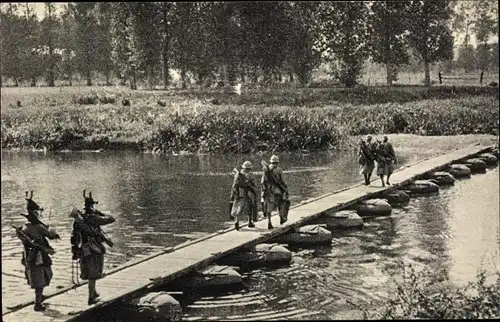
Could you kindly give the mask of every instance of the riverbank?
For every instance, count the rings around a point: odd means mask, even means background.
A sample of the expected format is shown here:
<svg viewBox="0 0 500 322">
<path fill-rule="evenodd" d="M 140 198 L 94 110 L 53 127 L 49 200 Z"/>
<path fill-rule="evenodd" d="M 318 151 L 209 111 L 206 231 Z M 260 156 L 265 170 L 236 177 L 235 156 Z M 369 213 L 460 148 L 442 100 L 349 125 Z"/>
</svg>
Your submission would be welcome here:
<svg viewBox="0 0 500 322">
<path fill-rule="evenodd" d="M 462 87 L 458 88 L 438 87 L 428 89 L 423 87 L 363 87 L 349 91 L 341 89 L 264 90 L 247 92 L 239 96 L 220 92 L 152 91 L 127 92 L 120 89 L 94 91 L 86 89 L 79 93 L 76 89 L 50 89 L 44 94 L 44 89 L 26 89 L 26 96 L 23 89 L 11 89 L 2 95 L 2 148 L 62 150 L 133 150 L 163 153 L 254 153 L 259 151 L 290 152 L 336 150 L 347 148 L 352 144 L 348 137 L 353 135 L 402 133 L 428 136 L 478 134 L 498 135 L 499 120 L 498 111 L 498 92 L 489 87 Z"/>
</svg>

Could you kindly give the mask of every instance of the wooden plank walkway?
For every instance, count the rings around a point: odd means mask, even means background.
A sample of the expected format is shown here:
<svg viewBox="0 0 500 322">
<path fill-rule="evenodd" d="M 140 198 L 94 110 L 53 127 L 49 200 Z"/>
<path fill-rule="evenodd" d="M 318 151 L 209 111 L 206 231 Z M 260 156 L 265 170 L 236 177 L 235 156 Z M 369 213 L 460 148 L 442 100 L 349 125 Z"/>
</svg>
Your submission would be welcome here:
<svg viewBox="0 0 500 322">
<path fill-rule="evenodd" d="M 48 308 L 44 313 L 33 311 L 32 305 L 26 305 L 16 310 L 8 312 L 3 315 L 3 320 L 15 322 L 22 321 L 65 321 L 77 318 L 84 314 L 93 312 L 117 301 L 131 298 L 144 294 L 148 290 L 205 266 L 226 255 L 245 247 L 252 246 L 270 239 L 286 232 L 293 227 L 298 227 L 328 211 L 336 211 L 368 198 L 375 196 L 381 192 L 396 189 L 408 183 L 417 177 L 427 172 L 440 170 L 452 162 L 486 151 L 491 147 L 474 145 L 452 151 L 436 157 L 422 160 L 412 165 L 398 169 L 391 177 L 392 186 L 384 188 L 373 186 L 366 186 L 361 184 L 312 199 L 292 207 L 289 213 L 288 222 L 283 226 L 279 226 L 279 217 L 275 216 L 271 219 L 276 229 L 268 230 L 266 220 L 257 221 L 255 228 L 249 228 L 243 223 L 239 232 L 232 228 L 220 231 L 200 239 L 182 244 L 144 259 L 131 262 L 109 273 L 102 279 L 97 282 L 97 288 L 101 295 L 101 301 L 91 306 L 87 306 L 87 297 L 88 289 L 86 285 L 81 285 L 73 289 L 55 295 L 44 301 Z"/>
</svg>

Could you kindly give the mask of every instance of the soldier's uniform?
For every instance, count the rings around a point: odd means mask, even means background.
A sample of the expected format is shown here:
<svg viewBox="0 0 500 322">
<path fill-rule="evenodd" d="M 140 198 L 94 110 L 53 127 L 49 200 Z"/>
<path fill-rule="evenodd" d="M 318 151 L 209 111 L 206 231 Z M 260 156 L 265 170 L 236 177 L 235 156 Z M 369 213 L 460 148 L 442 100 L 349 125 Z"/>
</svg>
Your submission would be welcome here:
<svg viewBox="0 0 500 322">
<path fill-rule="evenodd" d="M 272 211 L 277 210 L 280 212 L 280 224 L 283 224 L 287 219 L 286 213 L 281 211 L 284 203 L 288 201 L 288 188 L 283 178 L 283 172 L 281 168 L 278 164 L 280 159 L 277 156 L 273 155 L 270 160 L 270 164 L 268 169 L 265 169 L 261 179 L 261 187 L 262 185 L 261 198 L 264 214 L 268 219 L 268 228 L 272 229 L 273 227 L 271 223 L 271 215 Z M 279 184 L 287 191 L 282 191 L 278 184 Z"/>
<path fill-rule="evenodd" d="M 50 229 L 40 223 L 36 220 L 39 216 L 39 211 L 43 210 L 30 198 L 26 199 L 28 203 L 27 209 L 28 213 L 27 218 L 29 222 L 25 223 L 20 230 L 22 232 L 17 236 L 22 240 L 24 249 L 22 256 L 21 262 L 25 269 L 25 275 L 27 282 L 31 288 L 35 290 L 35 302 L 34 311 L 42 311 L 46 308 L 42 305 L 43 293 L 44 287 L 49 286 L 53 275 L 52 268 L 52 259 L 45 249 L 51 249 L 50 245 L 47 239 L 56 239 L 60 238 L 54 229 Z M 25 240 L 27 238 L 43 248 L 36 247 Z"/>
<path fill-rule="evenodd" d="M 361 166 L 360 173 L 364 175 L 365 181 L 365 185 L 368 185 L 370 182 L 370 178 L 375 166 L 376 153 L 377 147 L 375 142 L 371 142 L 371 136 L 367 136 L 367 141 L 366 143 L 361 140 L 359 143 L 358 158 L 360 166 Z"/>
<path fill-rule="evenodd" d="M 230 198 L 233 202 L 231 214 L 235 219 L 235 228 L 239 230 L 239 216 L 243 215 L 248 217 L 248 227 L 255 227 L 253 221 L 258 219 L 257 218 L 256 189 L 254 175 L 250 172 L 252 167 L 251 163 L 249 161 L 245 161 L 242 166 L 242 171 L 236 173 L 232 185 Z"/>
<path fill-rule="evenodd" d="M 395 151 L 391 143 L 388 142 L 386 137 L 384 137 L 384 142 L 379 144 L 377 151 L 377 175 L 381 176 L 382 186 L 385 186 L 383 179 L 383 176 L 386 175 L 387 177 L 387 184 L 389 184 L 389 178 L 394 170 L 394 165 L 396 161 Z"/>
<path fill-rule="evenodd" d="M 96 285 L 94 281 L 103 277 L 104 257 L 106 250 L 103 244 L 102 238 L 98 236 L 91 236 L 81 227 L 79 223 L 75 220 L 73 224 L 73 228 L 71 238 L 73 260 L 79 260 L 81 273 L 80 277 L 85 280 L 89 280 L 89 305 L 96 301 L 99 295 L 92 287 Z M 116 222 L 112 216 L 103 214 L 93 208 L 96 202 L 90 197 L 85 197 L 85 207 L 84 220 L 88 227 L 95 231 L 100 231 L 100 226 Z M 90 281 L 93 281 L 91 285 Z"/>
</svg>

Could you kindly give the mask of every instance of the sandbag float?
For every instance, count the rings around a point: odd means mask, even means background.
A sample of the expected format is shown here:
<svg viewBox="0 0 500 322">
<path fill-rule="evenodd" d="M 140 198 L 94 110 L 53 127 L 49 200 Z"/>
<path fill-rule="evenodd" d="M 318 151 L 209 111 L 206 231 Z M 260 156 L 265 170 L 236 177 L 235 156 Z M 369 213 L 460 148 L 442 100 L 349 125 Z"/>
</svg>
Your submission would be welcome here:
<svg viewBox="0 0 500 322">
<path fill-rule="evenodd" d="M 466 178 L 471 177 L 471 173 L 472 173 L 470 168 L 463 164 L 453 164 L 449 166 L 449 168 L 445 171 L 450 173 L 454 178 Z"/>
<path fill-rule="evenodd" d="M 470 158 L 472 159 L 468 159 L 463 163 L 468 167 L 469 167 L 472 173 L 483 172 L 485 172 L 487 167 L 487 164 L 482 160 L 478 158 Z"/>
<path fill-rule="evenodd" d="M 330 244 L 333 238 L 332 234 L 329 230 L 325 228 L 320 225 L 307 225 L 297 228 L 292 231 L 272 239 L 271 243 L 272 242 L 284 244 L 310 244 L 314 245 L 321 244 Z"/>
<path fill-rule="evenodd" d="M 438 192 L 439 190 L 439 185 L 438 185 L 436 180 L 432 179 L 428 179 L 430 180 L 417 180 L 412 183 L 408 185 L 403 187 L 404 190 L 409 192 L 411 194 L 422 194 Z"/>
<path fill-rule="evenodd" d="M 239 284 L 243 282 L 242 276 L 232 267 L 228 266 L 211 265 L 196 273 L 196 275 L 192 276 L 183 277 L 175 281 L 174 285 L 178 285 L 187 288 L 195 289 L 212 287 L 225 286 Z"/>
<path fill-rule="evenodd" d="M 388 201 L 384 199 L 371 199 L 362 201 L 358 204 L 356 208 L 357 214 L 363 217 L 376 216 L 388 216 L 392 213 L 392 208 Z"/>
<path fill-rule="evenodd" d="M 429 179 L 435 180 L 435 182 L 439 185 L 452 185 L 455 183 L 456 179 L 450 173 L 442 171 L 437 171 L 439 172 L 434 172 L 426 175 L 424 179 L 431 180 Z"/>
<path fill-rule="evenodd" d="M 274 266 L 278 264 L 286 264 L 290 263 L 292 256 L 290 251 L 283 246 L 276 244 L 260 244 L 222 258 L 216 261 L 218 265 L 224 265 L 244 267 Z"/>
<path fill-rule="evenodd" d="M 124 304 L 124 310 L 123 314 L 127 314 L 129 318 L 133 316 L 134 320 L 139 321 L 182 321 L 182 309 L 180 303 L 174 298 L 166 292 L 151 292 L 139 298 L 134 299 Z"/>
<path fill-rule="evenodd" d="M 498 158 L 494 155 L 490 153 L 483 153 L 478 156 L 478 159 L 480 159 L 486 163 L 486 164 L 491 166 L 492 165 L 496 165 L 498 162 Z"/>
<path fill-rule="evenodd" d="M 382 199 L 386 199 L 389 204 L 400 204 L 408 202 L 410 200 L 410 196 L 405 192 L 401 190 L 393 190 L 395 191 L 386 192 L 382 194 Z"/>
<path fill-rule="evenodd" d="M 355 228 L 362 228 L 364 225 L 364 221 L 355 211 L 351 210 L 344 210 L 333 213 L 327 214 L 321 218 L 321 222 L 326 224 L 327 229 L 332 230 L 344 229 Z"/>
</svg>

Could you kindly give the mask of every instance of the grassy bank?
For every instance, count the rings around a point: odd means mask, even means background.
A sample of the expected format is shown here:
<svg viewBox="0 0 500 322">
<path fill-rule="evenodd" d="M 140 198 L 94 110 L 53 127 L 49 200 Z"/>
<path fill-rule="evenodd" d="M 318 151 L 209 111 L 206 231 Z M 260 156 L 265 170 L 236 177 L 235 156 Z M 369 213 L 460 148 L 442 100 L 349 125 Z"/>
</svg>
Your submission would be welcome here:
<svg viewBox="0 0 500 322">
<path fill-rule="evenodd" d="M 73 149 L 131 149 L 157 151 L 166 153 L 184 151 L 206 153 L 246 153 L 258 151 L 311 151 L 342 148 L 350 142 L 349 136 L 382 133 L 402 133 L 428 136 L 445 135 L 489 134 L 498 136 L 498 92 L 492 93 L 488 87 L 462 88 L 456 93 L 481 92 L 482 95 L 453 98 L 416 100 L 398 104 L 398 98 L 423 95 L 425 88 L 381 88 L 381 92 L 391 92 L 394 97 L 390 103 L 365 104 L 345 103 L 334 99 L 328 100 L 328 96 L 349 97 L 355 102 L 357 97 L 363 97 L 363 90 L 378 94 L 378 88 L 356 89 L 349 93 L 342 89 L 317 91 L 311 90 L 311 97 L 300 91 L 295 95 L 305 95 L 313 104 L 276 104 L 294 98 L 284 90 L 272 92 L 262 91 L 255 95 L 247 93 L 241 96 L 203 92 L 180 92 L 176 93 L 151 91 L 126 92 L 119 88 L 98 92 L 55 89 L 49 89 L 44 95 L 35 89 L 27 89 L 25 94 L 18 88 L 2 94 L 2 148 L 46 148 L 50 150 Z M 426 92 L 446 97 L 448 91 L 437 87 Z M 277 103 L 267 100 L 266 95 L 273 98 Z"/>
<path fill-rule="evenodd" d="M 500 319 L 500 272 L 489 276 L 484 272 L 479 272 L 475 281 L 461 287 L 454 286 L 447 278 L 446 274 L 432 271 L 428 269 L 422 272 L 417 272 L 411 267 L 406 267 L 402 281 L 397 286 L 396 290 L 388 301 L 380 305 L 378 312 L 365 312 L 365 316 L 369 319 L 429 319 L 433 320 L 452 319 Z"/>
</svg>

